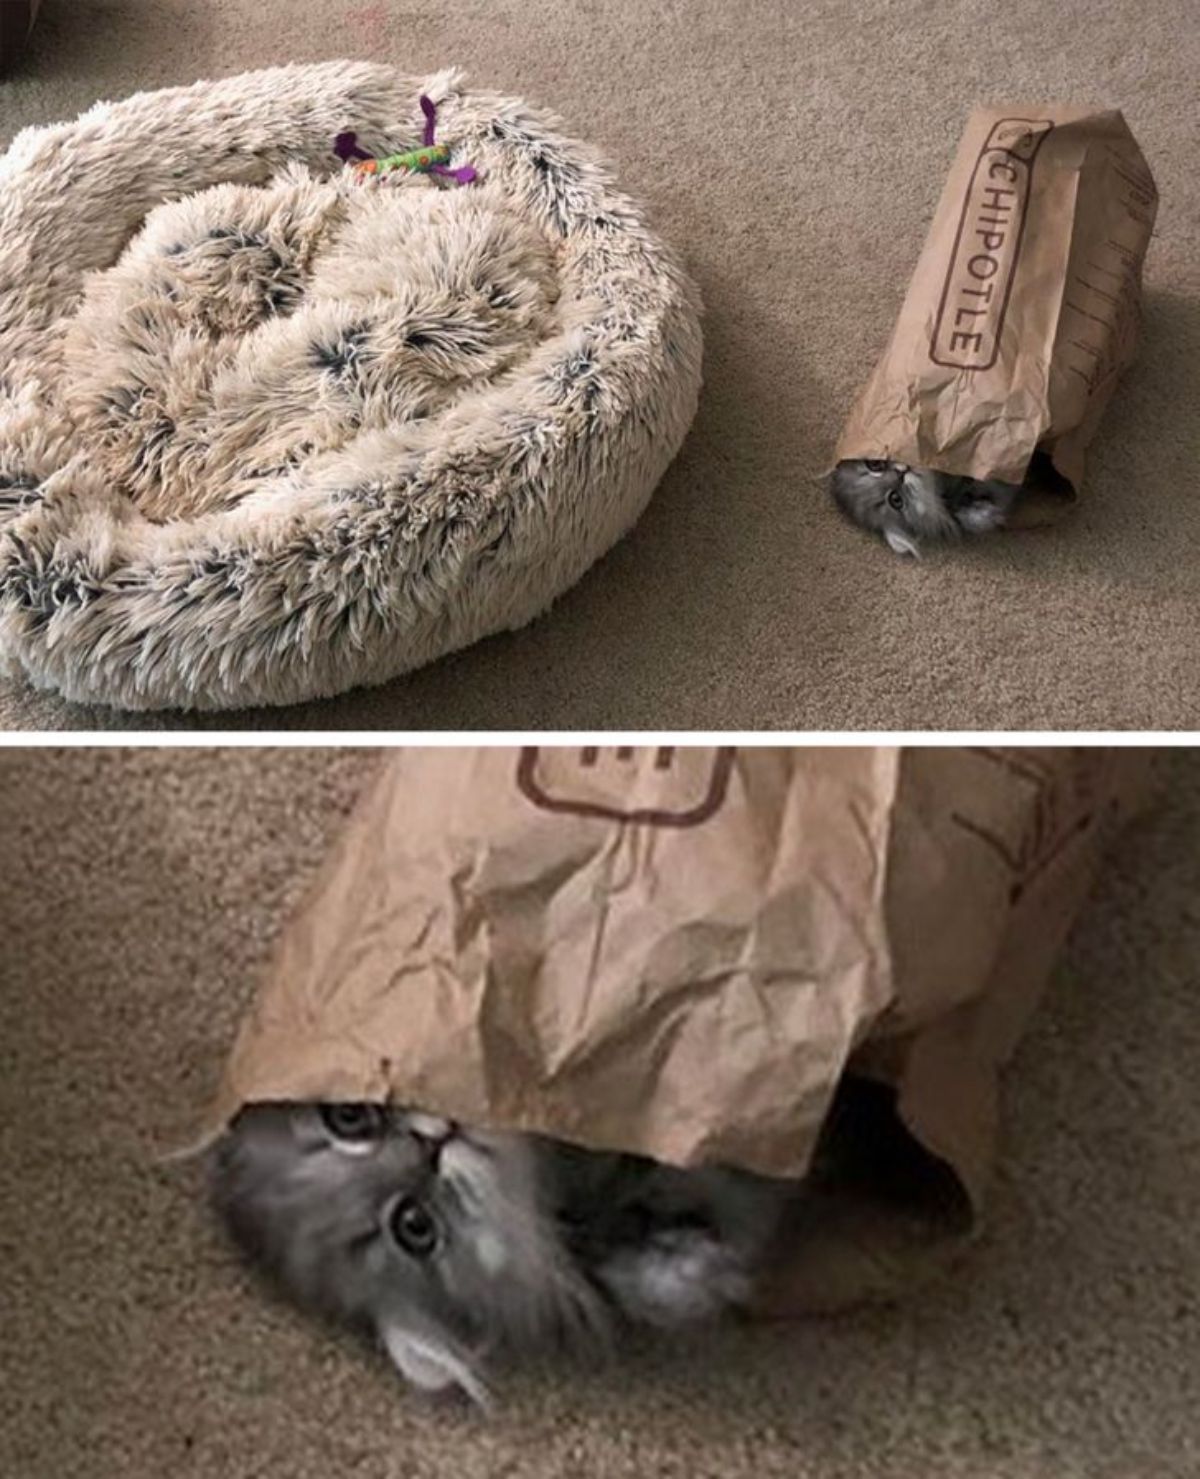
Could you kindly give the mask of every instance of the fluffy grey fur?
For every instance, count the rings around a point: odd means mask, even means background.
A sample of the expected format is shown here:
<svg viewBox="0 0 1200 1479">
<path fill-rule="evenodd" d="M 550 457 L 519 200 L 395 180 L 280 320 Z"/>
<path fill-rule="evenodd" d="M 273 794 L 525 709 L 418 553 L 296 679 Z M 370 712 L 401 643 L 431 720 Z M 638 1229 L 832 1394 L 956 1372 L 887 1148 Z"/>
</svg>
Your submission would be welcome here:
<svg viewBox="0 0 1200 1479">
<path fill-rule="evenodd" d="M 853 522 L 882 538 L 897 553 L 918 556 L 921 544 L 999 529 L 1006 523 L 1020 490 L 1016 485 L 997 481 L 978 481 L 886 460 L 852 459 L 840 461 L 831 476 L 831 492 L 839 508 Z"/>
<path fill-rule="evenodd" d="M 468 1132 L 433 1116 L 368 1105 L 265 1104 L 245 1107 L 213 1153 L 215 1199 L 236 1239 L 302 1304 L 356 1325 L 376 1336 L 401 1372 L 424 1390 L 458 1387 L 480 1402 L 486 1400 L 485 1369 L 498 1357 L 555 1344 L 587 1353 L 606 1343 L 615 1320 L 669 1328 L 708 1319 L 744 1301 L 795 1185 L 722 1169 L 679 1170 L 631 1156 L 584 1151 L 532 1136 Z"/>
<path fill-rule="evenodd" d="M 523 102 L 463 91 L 455 73 L 420 79 L 368 63 L 338 62 L 255 73 L 100 105 L 75 122 L 24 131 L 0 160 L 0 668 L 75 698 L 133 708 L 209 708 L 296 701 L 382 680 L 539 613 L 633 524 L 681 442 L 697 403 L 701 353 L 698 295 L 677 262 L 592 154 Z M 352 183 L 331 151 L 335 135 L 351 128 L 374 154 L 409 149 L 420 141 L 422 92 L 438 104 L 438 135 L 479 172 L 477 184 L 443 189 L 421 174 Z"/>
</svg>

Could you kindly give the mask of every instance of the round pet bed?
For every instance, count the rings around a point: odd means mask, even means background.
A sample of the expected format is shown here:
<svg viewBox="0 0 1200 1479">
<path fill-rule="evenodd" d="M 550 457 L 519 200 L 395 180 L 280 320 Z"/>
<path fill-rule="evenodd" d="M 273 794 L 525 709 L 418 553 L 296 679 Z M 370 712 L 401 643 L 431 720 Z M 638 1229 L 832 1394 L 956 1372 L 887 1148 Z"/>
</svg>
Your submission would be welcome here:
<svg viewBox="0 0 1200 1479">
<path fill-rule="evenodd" d="M 631 526 L 681 443 L 697 403 L 701 347 L 696 289 L 595 157 L 522 102 L 462 90 L 454 73 L 414 80 L 379 65 L 342 62 L 265 71 L 100 105 L 72 123 L 25 131 L 0 161 L 0 667 L 71 698 L 131 708 L 212 708 L 296 701 L 386 679 L 538 614 Z M 435 112 L 438 143 L 450 146 L 442 171 L 360 168 L 338 159 L 419 151 Z"/>
</svg>

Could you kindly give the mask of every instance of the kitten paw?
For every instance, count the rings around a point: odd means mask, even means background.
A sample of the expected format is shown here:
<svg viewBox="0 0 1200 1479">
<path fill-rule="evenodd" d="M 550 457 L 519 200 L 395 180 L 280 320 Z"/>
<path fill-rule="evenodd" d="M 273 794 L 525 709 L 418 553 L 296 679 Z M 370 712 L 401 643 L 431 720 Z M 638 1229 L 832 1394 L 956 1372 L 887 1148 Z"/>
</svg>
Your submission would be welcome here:
<svg viewBox="0 0 1200 1479">
<path fill-rule="evenodd" d="M 617 1253 L 601 1271 L 605 1284 L 626 1314 L 636 1321 L 664 1328 L 708 1320 L 747 1300 L 752 1281 L 736 1256 L 708 1233 L 686 1230 L 674 1230 L 656 1234 L 644 1248 Z"/>
</svg>

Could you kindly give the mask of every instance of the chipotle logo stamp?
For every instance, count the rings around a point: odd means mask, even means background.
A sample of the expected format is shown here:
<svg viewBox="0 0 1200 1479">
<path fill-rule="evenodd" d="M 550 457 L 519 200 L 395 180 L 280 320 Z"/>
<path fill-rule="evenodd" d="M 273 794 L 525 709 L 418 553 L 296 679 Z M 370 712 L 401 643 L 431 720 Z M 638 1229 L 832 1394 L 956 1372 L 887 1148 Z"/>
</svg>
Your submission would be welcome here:
<svg viewBox="0 0 1200 1479">
<path fill-rule="evenodd" d="M 1070 752 L 1072 765 L 1051 764 L 1035 750 L 978 747 L 969 752 L 1012 780 L 1018 794 L 1024 790 L 1024 807 L 1014 808 L 1009 797 L 1002 812 L 993 803 L 991 816 L 964 808 L 951 811 L 951 821 L 989 849 L 1010 873 L 1009 901 L 1015 905 L 1033 880 L 1092 827 L 1100 812 L 1108 763 L 1104 750 L 1083 749 Z"/>
<path fill-rule="evenodd" d="M 995 364 L 1025 224 L 1034 163 L 1041 144 L 1054 125 L 1048 120 L 1002 119 L 992 127 L 973 168 L 964 200 L 931 340 L 930 357 L 937 365 L 968 370 L 987 370 Z"/>
<path fill-rule="evenodd" d="M 516 777 L 518 788 L 533 804 L 543 810 L 585 817 L 675 828 L 696 827 L 711 818 L 725 803 L 736 747 L 619 746 L 527 747 L 521 750 Z"/>
</svg>

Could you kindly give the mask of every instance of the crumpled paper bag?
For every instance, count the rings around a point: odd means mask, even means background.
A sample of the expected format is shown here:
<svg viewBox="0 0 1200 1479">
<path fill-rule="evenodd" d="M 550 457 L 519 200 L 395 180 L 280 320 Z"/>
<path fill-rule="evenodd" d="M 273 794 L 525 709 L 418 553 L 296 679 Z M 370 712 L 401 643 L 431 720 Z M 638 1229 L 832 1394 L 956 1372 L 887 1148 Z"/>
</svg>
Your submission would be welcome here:
<svg viewBox="0 0 1200 1479">
<path fill-rule="evenodd" d="M 1019 504 L 1015 522 L 1034 522 L 1073 500 L 1084 472 L 1084 453 L 1121 372 L 1134 358 L 1141 315 L 1142 266 L 1157 210 L 1157 190 L 1148 166 L 1121 113 L 1054 104 L 972 111 L 891 339 L 851 412 L 838 445 L 836 458 L 884 458 L 955 474 L 1021 484 L 1029 473 L 1030 497 Z"/>
<path fill-rule="evenodd" d="M 341 837 L 308 900 L 283 933 L 273 966 L 237 1038 L 206 1132 L 215 1135 L 246 1101 L 278 1099 L 397 1100 L 476 1125 L 514 1127 L 675 1162 L 724 1161 L 776 1176 L 805 1173 L 846 1070 L 886 1087 L 911 1141 L 976 1205 L 992 1151 L 997 1071 L 1014 1045 L 1085 893 L 1104 841 L 1137 799 L 1140 752 L 1098 749 L 542 746 L 515 748 L 415 748 L 393 751 Z M 777 1287 L 774 1308 L 807 1307 L 828 1297 L 817 1288 Z M 828 1241 L 828 1225 L 809 1229 L 808 1282 Z"/>
</svg>

